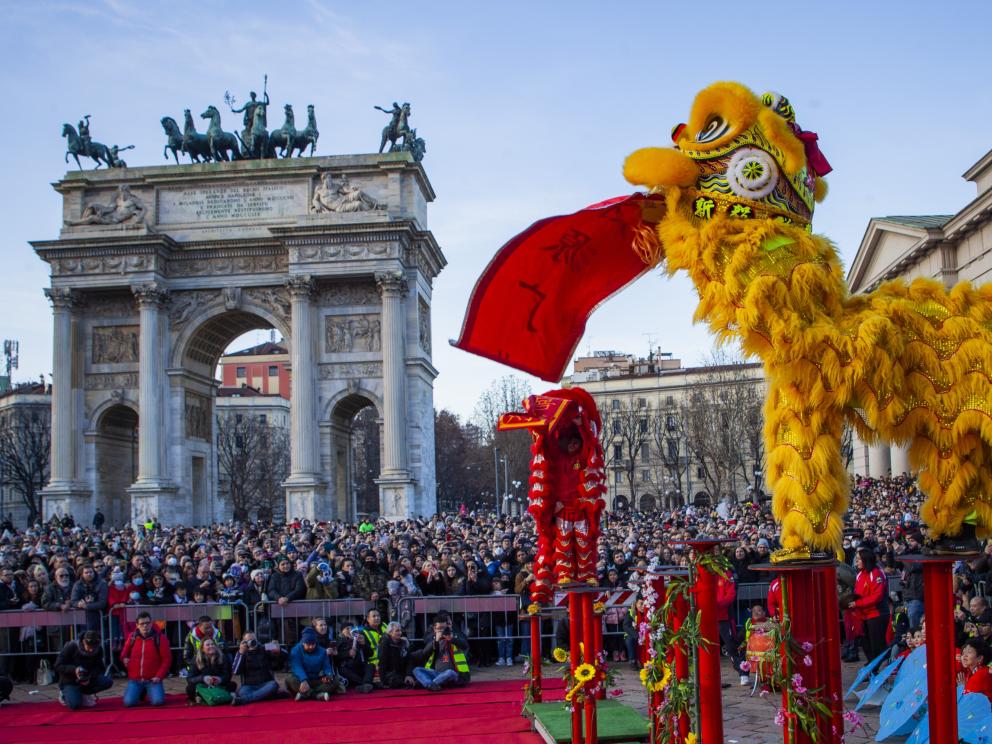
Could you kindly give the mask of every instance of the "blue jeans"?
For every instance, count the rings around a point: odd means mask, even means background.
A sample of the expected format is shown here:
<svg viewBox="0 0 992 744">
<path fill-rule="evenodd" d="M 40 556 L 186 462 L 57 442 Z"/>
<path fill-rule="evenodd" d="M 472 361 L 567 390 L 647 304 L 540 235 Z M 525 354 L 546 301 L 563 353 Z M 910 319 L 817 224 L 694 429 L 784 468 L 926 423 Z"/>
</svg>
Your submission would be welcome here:
<svg viewBox="0 0 992 744">
<path fill-rule="evenodd" d="M 62 684 L 60 687 L 64 702 L 70 710 L 76 710 L 82 706 L 82 696 L 95 694 L 110 689 L 113 685 L 113 680 L 109 677 L 105 675 L 98 675 L 90 680 L 89 684 L 85 685 L 73 684 Z"/>
<path fill-rule="evenodd" d="M 509 625 L 496 625 L 497 646 L 498 650 L 497 655 L 499 659 L 513 659 L 513 648 L 512 627 Z"/>
<path fill-rule="evenodd" d="M 236 694 L 239 703 L 247 704 L 265 699 L 275 694 L 278 690 L 278 683 L 273 679 L 259 685 L 241 685 Z"/>
<path fill-rule="evenodd" d="M 924 604 L 923 600 L 907 600 L 906 605 L 909 624 L 911 629 L 918 627 L 924 615 Z"/>
<path fill-rule="evenodd" d="M 423 687 L 428 688 L 433 684 L 438 686 L 442 686 L 450 682 L 457 680 L 457 671 L 450 669 L 441 672 L 423 667 L 415 667 L 413 670 L 413 676 Z"/>
<path fill-rule="evenodd" d="M 132 707 L 140 703 L 143 697 L 146 693 L 150 705 L 155 706 L 160 706 L 164 704 L 165 700 L 165 693 L 162 681 L 157 682 L 129 680 L 123 696 L 123 705 L 126 707 Z"/>
</svg>

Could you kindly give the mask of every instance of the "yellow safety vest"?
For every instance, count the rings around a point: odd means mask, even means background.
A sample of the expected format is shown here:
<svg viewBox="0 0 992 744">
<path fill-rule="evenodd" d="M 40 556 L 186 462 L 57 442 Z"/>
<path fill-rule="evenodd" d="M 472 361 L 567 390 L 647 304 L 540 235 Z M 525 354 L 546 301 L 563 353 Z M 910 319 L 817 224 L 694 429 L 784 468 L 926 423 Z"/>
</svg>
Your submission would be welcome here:
<svg viewBox="0 0 992 744">
<path fill-rule="evenodd" d="M 367 643 L 371 648 L 371 656 L 369 657 L 370 663 L 377 664 L 378 660 L 378 649 L 382 634 L 382 633 L 371 628 L 362 627 L 360 631 L 366 639 Z"/>
<path fill-rule="evenodd" d="M 455 664 L 456 671 L 460 673 L 469 673 L 470 671 L 465 654 L 453 644 L 451 644 L 452 657 Z M 433 662 L 435 658 L 435 653 L 433 650 L 424 667 L 428 669 L 433 668 Z"/>
</svg>

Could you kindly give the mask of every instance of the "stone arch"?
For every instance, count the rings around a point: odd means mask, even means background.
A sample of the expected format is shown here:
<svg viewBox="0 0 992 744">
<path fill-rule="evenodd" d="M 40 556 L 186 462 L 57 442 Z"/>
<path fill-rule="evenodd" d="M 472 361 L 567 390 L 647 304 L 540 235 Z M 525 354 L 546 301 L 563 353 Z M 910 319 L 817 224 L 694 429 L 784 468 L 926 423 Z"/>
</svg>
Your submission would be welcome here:
<svg viewBox="0 0 992 744">
<path fill-rule="evenodd" d="M 330 428 L 330 480 L 335 496 L 337 514 L 353 520 L 358 514 L 379 512 L 378 487 L 364 481 L 368 472 L 380 473 L 382 461 L 381 445 L 383 403 L 379 396 L 355 384 L 333 396 L 325 408 L 325 418 Z M 358 417 L 370 409 L 374 419 L 358 421 Z M 355 441 L 358 436 L 367 437 L 369 441 Z M 360 424 L 356 431 L 356 420 Z"/>
<path fill-rule="evenodd" d="M 260 305 L 244 303 L 239 307 L 232 310 L 222 306 L 204 310 L 197 323 L 189 323 L 179 332 L 173 347 L 170 367 L 182 368 L 203 373 L 210 378 L 214 373 L 214 367 L 228 345 L 243 333 L 261 328 L 273 328 L 279 331 L 288 351 L 292 341 L 290 329 L 285 320 Z"/>
<path fill-rule="evenodd" d="M 650 494 L 643 494 L 639 500 L 639 510 L 642 512 L 647 512 L 656 511 L 658 508 L 658 504 L 654 495 Z"/>
<path fill-rule="evenodd" d="M 699 507 L 703 506 L 708 507 L 712 506 L 712 500 L 708 492 L 704 491 L 697 491 L 693 498 L 693 505 Z"/>
<path fill-rule="evenodd" d="M 614 510 L 619 511 L 624 511 L 630 508 L 629 498 L 625 495 L 621 494 L 615 496 L 613 502 L 613 506 Z"/>
<path fill-rule="evenodd" d="M 131 500 L 129 489 L 137 477 L 138 429 L 139 416 L 136 405 L 127 400 L 111 399 L 94 412 L 93 438 L 95 461 L 95 506 L 105 514 L 107 525 L 123 525 L 131 521 Z"/>
</svg>

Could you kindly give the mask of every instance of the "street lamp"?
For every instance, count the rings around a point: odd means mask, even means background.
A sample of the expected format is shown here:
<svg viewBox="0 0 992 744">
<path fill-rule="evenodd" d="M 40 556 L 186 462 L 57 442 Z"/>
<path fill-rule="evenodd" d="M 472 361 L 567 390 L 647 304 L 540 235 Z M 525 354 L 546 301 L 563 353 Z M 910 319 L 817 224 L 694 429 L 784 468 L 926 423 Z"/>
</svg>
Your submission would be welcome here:
<svg viewBox="0 0 992 744">
<path fill-rule="evenodd" d="M 520 486 L 522 482 L 518 480 L 513 480 L 511 484 L 513 488 L 513 500 L 517 505 L 517 516 L 523 511 L 520 509 L 521 501 L 517 496 L 517 491 Z"/>
<path fill-rule="evenodd" d="M 494 447 L 494 463 L 495 485 L 495 489 L 494 493 L 495 497 L 495 509 L 498 517 L 500 514 L 499 491 L 500 491 L 499 484 L 499 459 L 500 451 L 499 447 Z"/>
</svg>

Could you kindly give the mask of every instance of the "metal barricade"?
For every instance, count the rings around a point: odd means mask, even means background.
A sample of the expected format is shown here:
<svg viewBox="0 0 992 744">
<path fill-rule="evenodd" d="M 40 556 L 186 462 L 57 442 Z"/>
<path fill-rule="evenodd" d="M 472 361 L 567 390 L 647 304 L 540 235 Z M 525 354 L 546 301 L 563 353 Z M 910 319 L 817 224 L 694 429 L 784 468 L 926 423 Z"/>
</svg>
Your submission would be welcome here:
<svg viewBox="0 0 992 744">
<path fill-rule="evenodd" d="M 761 602 L 767 608 L 767 596 L 770 583 L 766 582 L 738 583 L 734 611 L 734 618 L 738 626 L 742 625 L 750 615 L 752 605 L 756 602 Z"/>
<path fill-rule="evenodd" d="M 108 638 L 120 638 L 120 646 L 115 646 L 114 651 L 118 653 L 124 641 L 134 630 L 137 616 L 143 612 L 148 612 L 153 622 L 168 641 L 173 656 L 172 669 L 176 671 L 183 666 L 182 658 L 187 636 L 200 616 L 210 616 L 222 634 L 224 646 L 235 646 L 243 632 L 249 629 L 249 619 L 248 608 L 241 602 L 224 604 L 216 603 L 148 605 L 126 605 L 119 610 L 124 627 L 120 629 L 119 636 L 114 632 L 117 618 L 112 610 L 107 616 Z"/>
<path fill-rule="evenodd" d="M 331 627 L 330 634 L 334 637 L 338 621 L 343 618 L 350 618 L 360 624 L 369 610 L 377 607 L 375 603 L 359 598 L 348 598 L 333 600 L 297 600 L 282 604 L 275 602 L 260 602 L 252 609 L 253 627 L 261 642 L 275 641 L 287 648 L 295 644 L 301 631 L 301 625 L 307 624 L 311 618 L 322 617 L 328 620 Z"/>
<path fill-rule="evenodd" d="M 30 610 L 16 610 L 0 611 L 0 655 L 9 674 L 16 679 L 26 679 L 34 682 L 35 673 L 42 659 L 46 659 L 52 666 L 56 657 L 66 643 L 75 639 L 87 628 L 87 611 L 80 609 L 72 609 L 64 611 Z M 101 643 L 105 640 L 101 626 Z"/>
<path fill-rule="evenodd" d="M 527 653 L 524 639 L 529 638 L 529 622 L 521 623 L 521 598 L 515 594 L 510 595 L 420 596 L 404 597 L 397 604 L 397 616 L 412 645 L 420 646 L 436 614 L 445 610 L 451 617 L 453 627 L 469 641 L 471 653 L 475 660 L 486 662 L 496 659 L 514 658 L 516 644 L 520 641 L 520 653 Z"/>
</svg>

